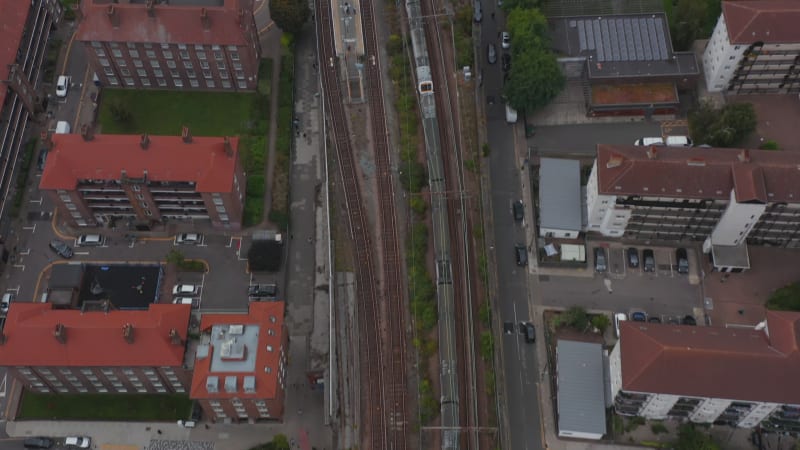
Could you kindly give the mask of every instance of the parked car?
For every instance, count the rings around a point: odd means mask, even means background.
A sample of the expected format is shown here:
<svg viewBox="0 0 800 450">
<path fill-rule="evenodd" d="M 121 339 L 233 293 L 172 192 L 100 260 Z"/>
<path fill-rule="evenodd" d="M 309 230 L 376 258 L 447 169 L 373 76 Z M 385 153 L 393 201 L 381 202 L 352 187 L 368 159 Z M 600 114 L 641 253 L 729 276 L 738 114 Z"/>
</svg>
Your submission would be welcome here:
<svg viewBox="0 0 800 450">
<path fill-rule="evenodd" d="M 696 319 L 691 315 L 687 315 L 683 318 L 682 323 L 684 325 L 693 326 L 697 326 Z"/>
<path fill-rule="evenodd" d="M 681 147 L 693 147 L 693 142 L 688 136 L 682 135 L 678 135 L 676 136 L 667 136 L 666 141 L 666 146 Z"/>
<path fill-rule="evenodd" d="M 524 219 L 524 205 L 522 200 L 518 200 L 513 203 L 513 208 L 512 206 L 514 220 L 521 223 Z"/>
<path fill-rule="evenodd" d="M 633 311 L 630 316 L 632 321 L 641 322 L 646 322 L 647 320 L 647 316 L 645 312 L 641 311 Z"/>
<path fill-rule="evenodd" d="M 652 316 L 648 318 L 647 322 L 652 323 L 662 323 L 661 319 L 658 317 Z"/>
<path fill-rule="evenodd" d="M 627 255 L 628 266 L 631 268 L 638 268 L 640 263 L 638 249 L 633 247 L 628 248 L 626 253 Z"/>
<path fill-rule="evenodd" d="M 71 76 L 60 75 L 57 80 L 56 91 L 56 96 L 62 98 L 67 96 L 68 91 L 71 81 Z"/>
<path fill-rule="evenodd" d="M 80 247 L 95 246 L 101 246 L 106 242 L 103 236 L 99 234 L 85 234 L 79 236 L 76 241 L 76 246 Z"/>
<path fill-rule="evenodd" d="M 29 449 L 49 449 L 53 447 L 54 443 L 52 439 L 45 437 L 31 437 L 24 439 L 23 444 L 24 448 Z"/>
<path fill-rule="evenodd" d="M 595 247 L 594 250 L 595 268 L 598 273 L 604 273 L 607 269 L 607 261 L 605 249 L 600 247 Z"/>
<path fill-rule="evenodd" d="M 199 295 L 200 291 L 200 286 L 196 285 L 188 284 L 176 284 L 173 289 L 173 295 L 178 296 L 194 296 Z"/>
<path fill-rule="evenodd" d="M 6 314 L 9 310 L 10 304 L 15 298 L 15 293 L 11 292 L 4 293 L 0 302 L 0 313 Z"/>
<path fill-rule="evenodd" d="M 614 316 L 614 325 L 616 333 L 617 338 L 619 338 L 620 332 L 620 322 L 628 320 L 627 315 L 624 313 L 616 313 Z"/>
<path fill-rule="evenodd" d="M 37 170 L 39 171 L 43 171 L 45 166 L 48 153 L 48 149 L 46 148 L 42 148 L 39 153 L 37 161 Z"/>
<path fill-rule="evenodd" d="M 681 274 L 689 274 L 689 264 L 687 252 L 685 248 L 678 248 L 676 251 L 677 268 L 677 272 Z"/>
<path fill-rule="evenodd" d="M 524 244 L 517 244 L 515 247 L 515 251 L 516 261 L 518 266 L 526 266 L 528 262 L 528 257 L 527 250 Z"/>
<path fill-rule="evenodd" d="M 659 137 L 644 137 L 635 141 L 634 144 L 636 146 L 663 146 L 664 142 L 663 138 Z"/>
<path fill-rule="evenodd" d="M 178 297 L 173 300 L 173 304 L 179 304 L 190 305 L 193 307 L 197 307 L 199 306 L 195 303 L 197 302 L 197 298 L 187 297 Z"/>
<path fill-rule="evenodd" d="M 89 437 L 75 436 L 70 437 L 65 437 L 65 445 L 77 448 L 89 448 L 91 445 L 91 440 Z"/>
<path fill-rule="evenodd" d="M 66 259 L 72 258 L 73 254 L 74 254 L 72 248 L 62 241 L 57 239 L 54 239 L 50 241 L 49 247 L 60 256 Z"/>
<path fill-rule="evenodd" d="M 198 233 L 184 233 L 176 235 L 175 243 L 183 245 L 186 244 L 190 244 L 194 245 L 197 244 L 201 244 L 203 239 L 203 235 Z"/>
<path fill-rule="evenodd" d="M 277 284 L 258 284 L 249 286 L 248 291 L 248 295 L 251 299 L 260 298 L 273 298 L 277 297 L 278 289 Z"/>
<path fill-rule="evenodd" d="M 502 67 L 503 72 L 509 72 L 511 67 L 511 55 L 508 53 L 503 53 L 501 57 L 501 61 Z"/>
<path fill-rule="evenodd" d="M 495 64 L 497 61 L 497 52 L 496 47 L 493 43 L 489 43 L 487 47 L 487 59 L 489 64 Z"/>
<path fill-rule="evenodd" d="M 654 257 L 654 253 L 652 249 L 644 249 L 642 253 L 643 257 L 643 268 L 645 272 L 655 272 L 656 266 Z"/>
<path fill-rule="evenodd" d="M 524 331 L 525 341 L 529 343 L 534 343 L 536 338 L 535 333 L 535 328 L 533 324 L 529 322 L 525 322 L 521 324 Z"/>
<path fill-rule="evenodd" d="M 501 37 L 501 45 L 503 49 L 509 49 L 510 47 L 510 33 L 505 31 L 503 31 Z"/>
<path fill-rule="evenodd" d="M 473 9 L 474 15 L 473 17 L 475 22 L 480 23 L 482 20 L 482 5 L 480 1 L 476 0 L 473 4 Z"/>
</svg>

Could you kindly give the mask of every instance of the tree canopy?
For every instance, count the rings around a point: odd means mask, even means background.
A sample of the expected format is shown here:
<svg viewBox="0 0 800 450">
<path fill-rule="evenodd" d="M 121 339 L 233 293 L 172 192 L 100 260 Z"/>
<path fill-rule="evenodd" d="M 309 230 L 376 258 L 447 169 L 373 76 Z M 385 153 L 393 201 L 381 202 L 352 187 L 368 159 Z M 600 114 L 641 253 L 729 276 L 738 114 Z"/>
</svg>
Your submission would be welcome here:
<svg viewBox="0 0 800 450">
<path fill-rule="evenodd" d="M 275 23 L 282 31 L 293 34 L 298 33 L 310 16 L 311 12 L 307 2 L 302 0 L 269 0 L 269 4 L 270 16 Z"/>
<path fill-rule="evenodd" d="M 283 247 L 281 243 L 277 241 L 265 240 L 255 240 L 252 244 L 247 254 L 249 267 L 251 271 L 261 271 L 276 272 L 280 269 L 283 257 Z"/>
<path fill-rule="evenodd" d="M 509 105 L 515 109 L 532 111 L 545 105 L 557 95 L 564 87 L 565 79 L 558 64 L 555 56 L 549 47 L 549 40 L 547 34 L 547 21 L 538 9 L 531 8 L 527 9 L 518 7 L 512 10 L 508 16 L 507 25 L 511 38 L 511 47 L 512 63 L 504 89 L 504 94 Z"/>
<path fill-rule="evenodd" d="M 714 108 L 710 103 L 704 102 L 689 114 L 689 125 L 691 134 L 696 144 L 706 144 L 716 147 L 737 147 L 752 132 L 756 129 L 757 119 L 752 104 L 746 103 L 729 104 L 720 109 Z"/>
<path fill-rule="evenodd" d="M 686 424 L 681 426 L 679 430 L 678 439 L 674 444 L 674 448 L 677 450 L 720 450 L 720 446 L 708 435 L 699 430 L 692 424 Z"/>
<path fill-rule="evenodd" d="M 539 0 L 503 0 L 501 7 L 504 11 L 508 12 L 513 10 L 517 8 L 523 8 L 530 9 L 535 8 L 539 6 Z"/>
</svg>

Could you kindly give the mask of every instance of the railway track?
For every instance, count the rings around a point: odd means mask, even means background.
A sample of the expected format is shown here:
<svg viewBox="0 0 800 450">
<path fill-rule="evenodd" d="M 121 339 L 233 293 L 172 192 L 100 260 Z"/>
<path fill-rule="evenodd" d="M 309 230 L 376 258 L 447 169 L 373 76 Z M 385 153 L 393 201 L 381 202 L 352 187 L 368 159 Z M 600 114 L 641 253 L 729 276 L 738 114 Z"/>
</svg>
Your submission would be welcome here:
<svg viewBox="0 0 800 450">
<path fill-rule="evenodd" d="M 356 171 L 352 145 L 350 140 L 338 71 L 338 64 L 333 45 L 334 37 L 330 13 L 330 1 L 318 0 L 315 2 L 317 35 L 321 73 L 325 93 L 324 97 L 339 168 L 343 184 L 343 188 L 349 220 L 349 229 L 353 244 L 356 267 L 357 310 L 359 345 L 359 368 L 362 390 L 360 406 L 362 440 L 365 448 L 386 449 L 388 441 L 385 411 L 386 399 L 383 376 L 384 364 L 381 345 L 379 306 L 372 243 Z"/>
<path fill-rule="evenodd" d="M 361 385 L 366 387 L 361 397 L 362 439 L 364 448 L 401 450 L 407 447 L 407 423 L 408 417 L 405 355 L 404 298 L 400 267 L 402 263 L 398 241 L 390 152 L 383 100 L 379 54 L 372 5 L 369 0 L 361 1 L 361 15 L 367 59 L 366 66 L 367 93 L 369 101 L 379 199 L 379 239 L 382 258 L 382 291 L 378 290 L 374 252 L 355 167 L 353 150 L 349 135 L 338 72 L 339 66 L 335 53 L 330 1 L 318 0 L 315 4 L 317 35 L 325 99 L 345 195 L 356 262 L 356 282 L 358 293 L 359 360 Z M 385 325 L 386 333 L 382 342 L 381 325 Z"/>
<path fill-rule="evenodd" d="M 429 46 L 431 74 L 434 86 L 438 86 L 435 96 L 439 128 L 441 151 L 444 161 L 443 168 L 446 191 L 454 194 L 447 197 L 448 225 L 451 238 L 451 261 L 453 268 L 453 283 L 455 304 L 454 315 L 457 333 L 456 346 L 457 356 L 457 368 L 459 375 L 459 418 L 460 428 L 468 432 L 459 434 L 460 448 L 478 450 L 480 445 L 476 431 L 479 425 L 478 420 L 474 344 L 472 317 L 473 288 L 470 266 L 469 227 L 465 196 L 461 195 L 463 189 L 462 160 L 456 135 L 457 131 L 453 113 L 454 107 L 449 93 L 450 88 L 443 47 L 438 30 L 433 0 L 421 0 L 422 15 L 430 19 L 424 21 L 427 42 Z"/>
</svg>

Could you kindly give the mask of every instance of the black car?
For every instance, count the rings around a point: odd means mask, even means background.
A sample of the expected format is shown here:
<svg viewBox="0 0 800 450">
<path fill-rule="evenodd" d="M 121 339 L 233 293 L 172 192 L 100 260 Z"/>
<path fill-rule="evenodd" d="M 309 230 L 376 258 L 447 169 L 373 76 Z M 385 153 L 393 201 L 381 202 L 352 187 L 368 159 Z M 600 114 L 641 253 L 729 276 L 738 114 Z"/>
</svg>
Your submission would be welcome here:
<svg viewBox="0 0 800 450">
<path fill-rule="evenodd" d="M 49 449 L 53 447 L 54 443 L 52 439 L 45 437 L 31 437 L 24 439 L 23 444 L 24 448 L 29 449 Z"/>
<path fill-rule="evenodd" d="M 522 222 L 524 219 L 524 206 L 522 200 L 518 200 L 513 203 L 513 208 L 512 206 L 514 220 L 518 222 Z"/>
<path fill-rule="evenodd" d="M 43 171 L 46 163 L 46 159 L 48 154 L 48 149 L 46 148 L 42 148 L 39 153 L 39 154 L 37 162 L 37 170 L 39 171 Z"/>
<path fill-rule="evenodd" d="M 649 249 L 644 249 L 642 255 L 643 253 L 643 258 L 644 262 L 643 264 L 643 268 L 645 272 L 655 272 L 656 267 L 653 250 Z"/>
<path fill-rule="evenodd" d="M 511 55 L 508 53 L 503 53 L 501 57 L 502 70 L 505 72 L 509 72 L 511 67 Z"/>
<path fill-rule="evenodd" d="M 528 256 L 526 247 L 522 244 L 517 244 L 515 247 L 515 251 L 516 261 L 518 266 L 526 266 L 528 262 Z"/>
<path fill-rule="evenodd" d="M 607 262 L 605 249 L 598 247 L 594 247 L 595 268 L 598 273 L 604 273 L 607 269 Z"/>
<path fill-rule="evenodd" d="M 261 284 L 259 285 L 253 285 L 249 286 L 248 290 L 248 294 L 251 299 L 258 298 L 273 298 L 277 297 L 278 289 L 277 284 Z"/>
<path fill-rule="evenodd" d="M 686 315 L 682 320 L 682 324 L 685 325 L 692 326 L 696 326 L 696 321 L 694 317 L 690 315 Z"/>
<path fill-rule="evenodd" d="M 535 328 L 533 324 L 529 322 L 525 322 L 521 324 L 524 331 L 525 341 L 529 343 L 535 343 Z"/>
<path fill-rule="evenodd" d="M 677 268 L 677 272 L 681 274 L 689 274 L 689 266 L 688 257 L 686 249 L 682 248 L 678 248 L 676 251 Z"/>
<path fill-rule="evenodd" d="M 662 323 L 661 319 L 658 317 L 652 316 L 647 319 L 647 322 L 652 323 Z"/>
<path fill-rule="evenodd" d="M 66 259 L 72 258 L 73 254 L 72 248 L 62 241 L 57 239 L 54 239 L 50 242 L 49 247 L 60 256 Z"/>
<path fill-rule="evenodd" d="M 627 256 L 628 266 L 631 268 L 638 268 L 640 263 L 639 258 L 639 254 L 637 249 L 633 247 L 627 248 Z"/>
</svg>

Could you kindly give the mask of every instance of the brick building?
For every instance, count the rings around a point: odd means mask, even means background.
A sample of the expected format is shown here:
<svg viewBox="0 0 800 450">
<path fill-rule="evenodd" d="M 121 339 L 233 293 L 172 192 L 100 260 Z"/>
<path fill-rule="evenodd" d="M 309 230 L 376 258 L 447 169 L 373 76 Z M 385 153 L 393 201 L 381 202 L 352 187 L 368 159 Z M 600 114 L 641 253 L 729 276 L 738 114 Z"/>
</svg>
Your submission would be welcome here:
<svg viewBox="0 0 800 450">
<path fill-rule="evenodd" d="M 767 311 L 765 320 L 754 329 L 715 327 L 698 327 L 625 321 L 620 323 L 620 340 L 609 356 L 611 393 L 617 414 L 643 417 L 656 420 L 673 419 L 750 428 L 757 427 L 770 432 L 800 432 L 800 385 L 796 382 L 800 376 L 800 312 Z"/>
<path fill-rule="evenodd" d="M 30 391 L 44 393 L 180 393 L 188 391 L 192 374 L 184 368 L 185 341 L 191 310 L 190 305 L 151 304 L 147 310 L 99 310 L 53 309 L 53 304 L 19 302 L 11 305 L 0 340 L 0 362 Z"/>
<path fill-rule="evenodd" d="M 800 3 L 793 0 L 763 0 L 759 1 L 722 1 L 722 13 L 703 54 L 703 62 L 706 81 L 709 91 L 724 91 L 731 94 L 766 93 L 800 93 L 800 29 L 797 25 L 800 20 Z"/>
<path fill-rule="evenodd" d="M 253 0 L 131 0 L 124 2 L 108 0 L 84 0 L 81 4 L 82 18 L 74 38 L 85 47 L 89 61 L 103 85 L 112 87 L 249 91 L 256 90 L 260 52 L 259 40 L 253 13 Z"/>
<path fill-rule="evenodd" d="M 0 139 L 0 216 L 5 214 L 7 205 L 6 200 L 13 197 L 9 193 L 18 156 L 24 141 L 29 118 L 41 110 L 42 92 L 37 92 L 42 64 L 47 52 L 48 41 L 53 25 L 58 23 L 62 10 L 59 0 L 0 0 Z"/>
<path fill-rule="evenodd" d="M 202 333 L 196 356 L 190 397 L 200 403 L 206 415 L 214 421 L 227 423 L 238 422 L 251 422 L 281 419 L 283 414 L 288 347 L 288 332 L 284 323 L 285 302 L 250 302 L 249 314 L 207 314 L 202 316 L 201 329 Z"/>
<path fill-rule="evenodd" d="M 192 137 L 185 128 L 182 136 L 110 135 L 70 134 L 53 134 L 48 160 L 40 181 L 40 188 L 52 198 L 60 217 L 73 227 L 95 227 L 120 219 L 129 221 L 142 229 L 169 221 L 209 221 L 215 228 L 235 230 L 241 228 L 243 202 L 246 184 L 238 153 L 238 137 Z"/>
</svg>

